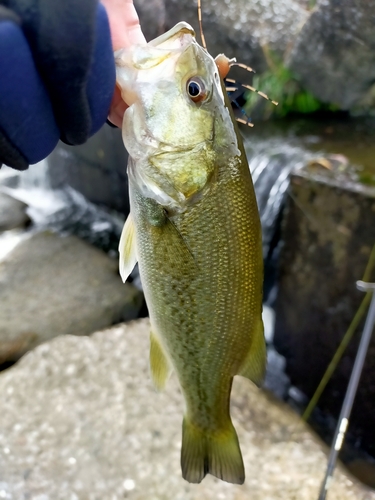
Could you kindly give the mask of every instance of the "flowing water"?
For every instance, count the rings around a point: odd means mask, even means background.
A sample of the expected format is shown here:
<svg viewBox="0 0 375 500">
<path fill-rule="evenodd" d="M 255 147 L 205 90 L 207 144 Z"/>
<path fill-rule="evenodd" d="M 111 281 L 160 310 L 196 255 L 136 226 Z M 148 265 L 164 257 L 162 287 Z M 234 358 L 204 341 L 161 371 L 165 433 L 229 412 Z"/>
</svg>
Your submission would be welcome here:
<svg viewBox="0 0 375 500">
<path fill-rule="evenodd" d="M 0 259 L 10 252 L 18 242 L 34 232 L 48 229 L 63 234 L 73 234 L 111 254 L 116 254 L 118 242 L 125 218 L 121 215 L 97 206 L 89 202 L 79 193 L 68 186 L 61 189 L 51 189 L 48 165 L 48 161 L 46 160 L 30 167 L 27 171 L 20 173 L 5 167 L 0 171 L 0 190 L 29 205 L 27 211 L 33 223 L 31 227 L 26 231 L 15 230 L 7 231 L 0 235 Z"/>
</svg>

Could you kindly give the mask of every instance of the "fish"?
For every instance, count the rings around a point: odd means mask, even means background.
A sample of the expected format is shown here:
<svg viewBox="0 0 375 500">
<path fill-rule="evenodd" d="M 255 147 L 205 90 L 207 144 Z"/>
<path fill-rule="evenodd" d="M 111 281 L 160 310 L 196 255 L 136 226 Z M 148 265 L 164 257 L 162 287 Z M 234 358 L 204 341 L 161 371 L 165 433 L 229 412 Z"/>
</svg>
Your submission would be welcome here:
<svg viewBox="0 0 375 500">
<path fill-rule="evenodd" d="M 150 370 L 155 387 L 162 391 L 173 369 L 176 373 L 185 402 L 182 430 L 181 465 L 183 478 L 192 483 L 200 483 L 208 473 L 230 483 L 241 484 L 245 481 L 245 471 L 237 434 L 230 417 L 230 396 L 234 375 L 240 375 L 260 386 L 265 373 L 266 355 L 262 318 L 263 258 L 260 220 L 252 181 L 243 145 L 218 67 L 210 54 L 197 42 L 193 28 L 185 22 L 180 22 L 172 29 L 145 45 L 136 46 L 115 52 L 117 84 L 128 107 L 124 115 L 122 131 L 124 144 L 129 154 L 128 171 L 130 213 L 125 223 L 119 245 L 121 277 L 125 282 L 137 262 L 150 318 Z"/>
</svg>

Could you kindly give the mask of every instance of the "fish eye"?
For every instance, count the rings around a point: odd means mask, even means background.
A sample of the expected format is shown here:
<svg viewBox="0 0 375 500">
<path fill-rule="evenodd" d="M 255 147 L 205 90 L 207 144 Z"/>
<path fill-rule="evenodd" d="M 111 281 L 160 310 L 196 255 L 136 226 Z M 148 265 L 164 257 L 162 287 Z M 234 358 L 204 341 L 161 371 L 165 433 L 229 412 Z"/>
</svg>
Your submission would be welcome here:
<svg viewBox="0 0 375 500">
<path fill-rule="evenodd" d="M 205 86 L 204 82 L 198 77 L 191 77 L 187 82 L 187 87 L 186 85 L 188 95 L 193 102 L 200 102 L 207 98 L 208 93 Z"/>
</svg>

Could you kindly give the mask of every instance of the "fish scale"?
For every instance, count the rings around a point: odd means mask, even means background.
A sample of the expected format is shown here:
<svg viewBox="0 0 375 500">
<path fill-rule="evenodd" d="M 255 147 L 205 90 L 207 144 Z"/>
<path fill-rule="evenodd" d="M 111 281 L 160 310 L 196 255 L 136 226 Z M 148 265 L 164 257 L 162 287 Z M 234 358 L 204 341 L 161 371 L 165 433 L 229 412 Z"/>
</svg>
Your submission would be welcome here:
<svg viewBox="0 0 375 500">
<path fill-rule="evenodd" d="M 226 166 L 222 166 L 216 186 L 188 212 L 170 219 L 173 223 L 193 254 L 197 269 L 184 268 L 184 262 L 174 259 L 169 268 L 163 267 L 170 248 L 170 241 L 165 241 L 149 227 L 147 218 L 142 219 L 142 210 L 145 200 L 136 190 L 130 190 L 137 195 L 131 197 L 131 211 L 134 217 L 139 255 L 144 256 L 140 262 L 140 273 L 153 325 L 162 337 L 164 332 L 174 332 L 164 338 L 173 366 L 184 360 L 184 369 L 177 372 L 181 386 L 190 388 L 184 393 L 189 413 L 199 404 L 201 388 L 216 396 L 218 390 L 223 384 L 221 373 L 226 373 L 226 391 L 220 392 L 223 402 L 217 403 L 214 398 L 211 407 L 205 408 L 206 413 L 202 416 L 206 427 L 210 428 L 217 419 L 228 419 L 231 378 L 239 370 L 244 352 L 248 352 L 250 346 L 252 325 L 261 308 L 259 297 L 262 284 L 262 266 L 259 221 L 257 225 L 258 245 L 248 237 L 254 233 L 254 219 L 258 220 L 256 202 L 248 195 L 253 191 L 247 161 L 237 162 L 237 177 Z M 174 271 L 178 275 L 176 283 L 173 279 Z M 215 410 L 218 406 L 221 410 L 219 414 Z M 234 302 L 233 295 L 237 296 Z"/>
<path fill-rule="evenodd" d="M 264 372 L 265 360 L 265 347 L 261 317 L 263 266 L 260 221 L 251 177 L 241 139 L 223 86 L 212 58 L 196 42 L 192 28 L 182 22 L 168 33 L 151 43 L 150 61 L 160 65 L 158 57 L 166 59 L 166 51 L 170 46 L 171 58 L 176 58 L 176 74 L 159 71 L 164 90 L 171 86 L 170 99 L 154 89 L 155 94 L 142 101 L 142 84 L 147 78 L 146 69 L 133 69 L 131 54 L 123 53 L 118 78 L 125 99 L 131 89 L 133 99 L 139 86 L 137 106 L 148 106 L 152 103 L 153 117 L 143 111 L 145 119 L 143 136 L 160 137 L 159 149 L 149 149 L 128 139 L 142 137 L 142 133 L 133 130 L 132 110 L 125 112 L 123 137 L 131 158 L 128 168 L 131 222 L 125 226 L 120 248 L 124 279 L 137 259 L 152 327 L 150 362 L 152 374 L 157 387 L 162 387 L 172 367 L 176 372 L 186 404 L 183 426 L 181 461 L 183 476 L 190 482 L 200 482 L 208 472 L 228 482 L 243 483 L 244 469 L 237 436 L 230 418 L 230 392 L 235 374 L 244 375 L 259 384 Z M 185 80 L 197 73 L 198 84 L 204 82 L 212 89 L 210 97 L 197 106 L 186 99 Z M 170 141 L 174 138 L 175 106 L 189 115 L 181 126 L 187 135 L 181 144 L 177 140 L 173 150 Z M 126 58 L 130 73 L 123 75 Z M 127 238 L 134 242 L 134 248 L 125 245 Z M 158 106 L 162 106 L 160 117 L 162 124 L 158 124 Z M 158 46 L 162 49 L 162 57 L 155 51 Z M 165 123 L 165 115 L 173 118 Z M 181 129 L 176 137 L 181 137 Z"/>
</svg>

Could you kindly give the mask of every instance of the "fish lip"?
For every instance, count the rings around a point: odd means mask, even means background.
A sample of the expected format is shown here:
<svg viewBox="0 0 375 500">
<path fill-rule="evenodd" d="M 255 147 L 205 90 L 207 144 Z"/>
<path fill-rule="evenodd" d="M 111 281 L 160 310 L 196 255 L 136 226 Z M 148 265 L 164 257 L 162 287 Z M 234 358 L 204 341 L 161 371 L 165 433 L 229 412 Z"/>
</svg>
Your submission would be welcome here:
<svg viewBox="0 0 375 500">
<path fill-rule="evenodd" d="M 156 38 L 147 43 L 153 47 L 157 47 L 163 43 L 175 37 L 180 34 L 187 34 L 191 35 L 195 40 L 196 36 L 195 31 L 191 25 L 183 21 L 178 23 L 173 27 L 165 33 L 162 34 Z"/>
<path fill-rule="evenodd" d="M 122 98 L 129 107 L 136 101 L 136 92 L 132 87 L 132 83 L 136 76 L 138 71 L 150 69 L 158 65 L 165 59 L 171 56 L 175 58 L 183 53 L 189 46 L 198 44 L 195 35 L 194 29 L 186 22 L 180 22 L 168 31 L 160 36 L 144 45 L 137 44 L 131 47 L 116 50 L 114 54 L 116 69 L 116 82 L 121 91 Z"/>
<path fill-rule="evenodd" d="M 153 66 L 159 64 L 160 60 L 167 57 L 172 54 L 178 54 L 184 51 L 192 44 L 198 44 L 194 30 L 187 22 L 180 22 L 165 33 L 143 45 L 138 44 L 133 47 L 140 49 L 141 50 L 140 55 L 146 57 L 144 61 L 141 56 L 138 60 L 134 57 L 135 52 L 133 52 L 133 56 L 129 68 L 146 69 Z M 129 49 L 119 49 L 114 52 L 115 63 L 118 68 L 127 68 L 129 65 L 129 61 L 126 62 L 122 61 L 122 54 Z M 150 58 L 144 56 L 148 54 L 148 53 L 154 56 Z M 176 46 L 176 40 L 178 43 Z"/>
</svg>

